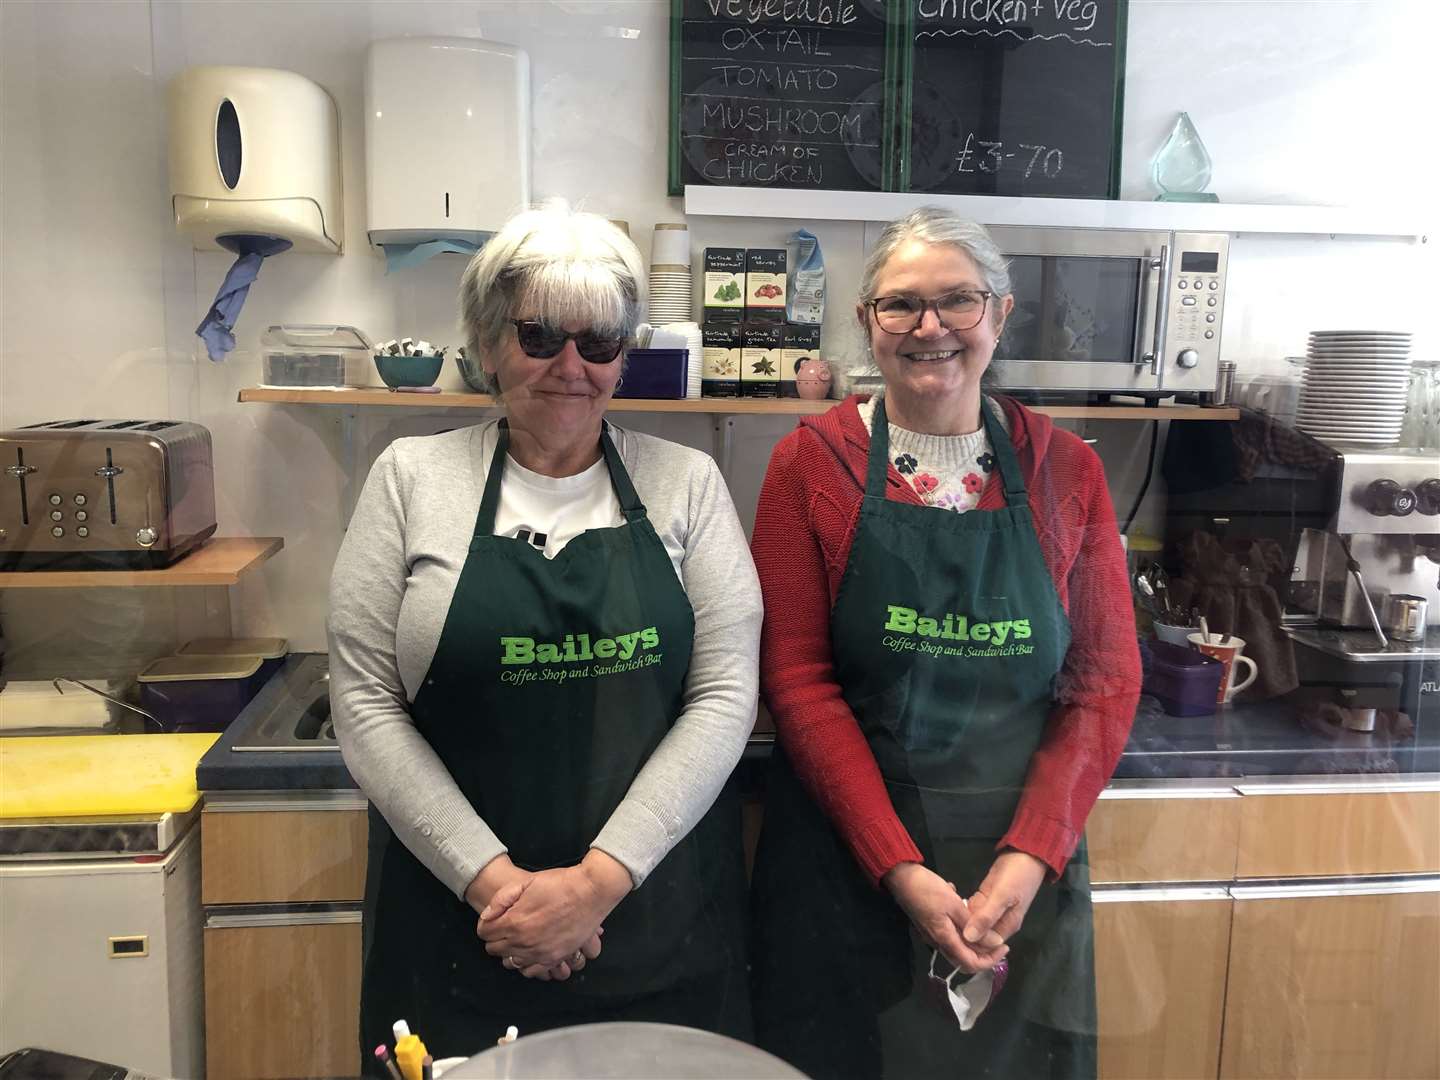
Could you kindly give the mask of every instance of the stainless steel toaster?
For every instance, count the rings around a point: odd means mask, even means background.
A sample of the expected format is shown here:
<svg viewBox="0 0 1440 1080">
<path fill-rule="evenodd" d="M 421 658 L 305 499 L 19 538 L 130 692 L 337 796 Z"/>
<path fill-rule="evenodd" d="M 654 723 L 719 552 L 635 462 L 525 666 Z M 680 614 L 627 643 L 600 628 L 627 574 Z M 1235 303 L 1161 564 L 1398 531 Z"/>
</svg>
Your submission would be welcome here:
<svg viewBox="0 0 1440 1080">
<path fill-rule="evenodd" d="M 212 439 L 203 425 L 181 421 L 83 419 L 46 422 L 0 433 L 0 569 L 157 569 L 170 565 L 206 540 L 216 529 Z"/>
</svg>

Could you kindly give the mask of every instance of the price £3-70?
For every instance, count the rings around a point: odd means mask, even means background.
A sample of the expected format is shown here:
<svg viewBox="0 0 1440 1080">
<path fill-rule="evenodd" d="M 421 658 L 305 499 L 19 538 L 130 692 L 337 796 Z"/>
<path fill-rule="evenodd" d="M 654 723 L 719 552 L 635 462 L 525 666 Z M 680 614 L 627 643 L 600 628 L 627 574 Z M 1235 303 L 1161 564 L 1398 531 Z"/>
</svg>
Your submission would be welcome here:
<svg viewBox="0 0 1440 1080">
<path fill-rule="evenodd" d="M 964 173 L 980 172 L 994 174 L 1007 167 L 1024 169 L 1024 178 L 1028 179 L 1039 170 L 1049 180 L 1058 177 L 1063 167 L 1063 154 L 1060 148 L 1026 143 L 1013 143 L 1015 150 L 1008 150 L 1002 141 L 978 139 L 973 132 L 968 134 L 963 147 L 956 156 L 956 171 Z"/>
</svg>

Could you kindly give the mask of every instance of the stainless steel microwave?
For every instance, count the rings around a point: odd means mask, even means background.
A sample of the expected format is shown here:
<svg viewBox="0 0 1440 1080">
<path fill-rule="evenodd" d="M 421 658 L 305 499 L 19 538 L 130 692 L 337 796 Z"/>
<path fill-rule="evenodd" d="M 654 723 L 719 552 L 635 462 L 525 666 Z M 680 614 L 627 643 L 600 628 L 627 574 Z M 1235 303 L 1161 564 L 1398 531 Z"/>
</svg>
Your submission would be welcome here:
<svg viewBox="0 0 1440 1080">
<path fill-rule="evenodd" d="M 1131 394 L 1152 397 L 1209 395 L 1216 389 L 1226 294 L 1229 234 L 998 226 L 989 229 L 1010 263 L 1015 304 L 995 356 L 994 377 L 998 387 L 1017 390 Z"/>
</svg>

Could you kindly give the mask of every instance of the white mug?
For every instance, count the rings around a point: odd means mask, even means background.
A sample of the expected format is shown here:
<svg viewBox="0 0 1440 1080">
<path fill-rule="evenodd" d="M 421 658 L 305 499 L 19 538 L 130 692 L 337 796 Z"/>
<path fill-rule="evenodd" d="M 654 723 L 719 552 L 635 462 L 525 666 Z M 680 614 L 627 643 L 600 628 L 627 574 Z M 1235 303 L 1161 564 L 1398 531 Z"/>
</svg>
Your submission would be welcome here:
<svg viewBox="0 0 1440 1080">
<path fill-rule="evenodd" d="M 1236 694 L 1250 686 L 1258 676 L 1258 668 L 1254 661 L 1243 655 L 1245 641 L 1235 636 L 1213 637 L 1208 641 L 1202 633 L 1190 633 L 1187 639 L 1191 646 L 1203 653 L 1221 661 L 1225 668 L 1217 694 L 1217 704 L 1228 704 Z M 1233 683 L 1235 667 L 1240 664 L 1248 665 L 1250 669 L 1248 677 L 1237 685 Z"/>
</svg>

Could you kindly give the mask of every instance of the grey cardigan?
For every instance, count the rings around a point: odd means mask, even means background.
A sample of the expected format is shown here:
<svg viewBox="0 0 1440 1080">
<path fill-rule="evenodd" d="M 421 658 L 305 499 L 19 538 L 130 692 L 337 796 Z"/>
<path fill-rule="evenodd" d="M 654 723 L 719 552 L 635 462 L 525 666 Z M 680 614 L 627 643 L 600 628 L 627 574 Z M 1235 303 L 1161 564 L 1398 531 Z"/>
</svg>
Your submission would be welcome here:
<svg viewBox="0 0 1440 1080">
<path fill-rule="evenodd" d="M 485 863 L 508 849 L 460 790 L 442 762 L 414 725 L 408 710 L 431 662 L 468 547 L 496 437 L 496 421 L 433 436 L 396 440 L 379 456 L 365 484 L 332 572 L 329 625 L 332 714 L 346 766 L 404 844 L 459 897 Z M 694 646 L 684 691 L 684 708 L 592 845 L 625 864 L 637 886 L 707 811 L 736 765 L 753 725 L 758 691 L 758 651 L 763 609 L 759 585 L 744 533 L 719 469 L 703 452 L 611 426 L 616 446 L 695 612 Z"/>
</svg>

